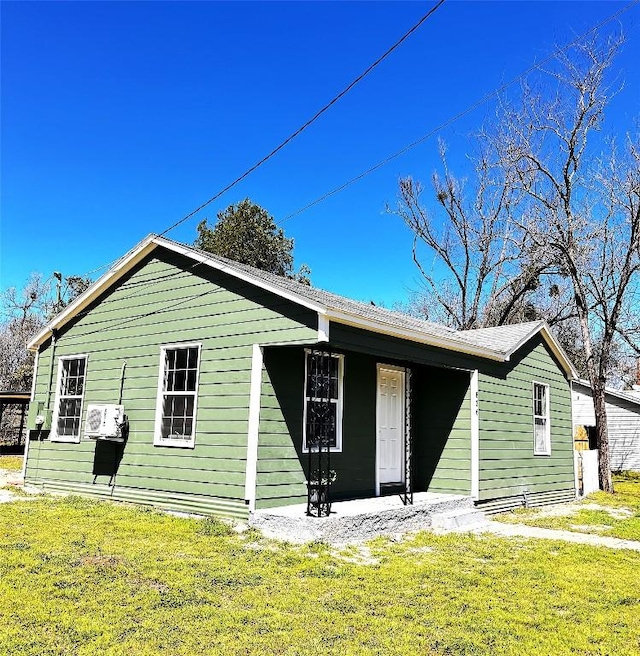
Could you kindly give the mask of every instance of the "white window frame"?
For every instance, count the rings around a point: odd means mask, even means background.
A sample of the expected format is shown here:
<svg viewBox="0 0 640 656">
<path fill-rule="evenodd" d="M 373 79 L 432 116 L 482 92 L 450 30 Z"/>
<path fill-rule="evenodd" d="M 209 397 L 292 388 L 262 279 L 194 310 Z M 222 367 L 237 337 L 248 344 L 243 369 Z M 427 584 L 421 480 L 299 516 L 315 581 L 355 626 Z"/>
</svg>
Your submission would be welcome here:
<svg viewBox="0 0 640 656">
<path fill-rule="evenodd" d="M 342 453 L 343 421 L 344 389 L 344 354 L 335 353 L 331 353 L 330 356 L 338 360 L 338 398 L 334 401 L 336 404 L 336 446 L 329 449 L 331 453 Z M 303 435 L 302 452 L 308 453 L 306 430 L 307 424 L 307 402 L 313 400 L 313 397 L 307 397 L 307 390 L 308 368 L 308 356 L 317 353 L 322 353 L 322 349 L 305 349 L 305 363 L 304 374 L 303 397 Z M 313 449 L 312 452 L 318 451 Z"/>
<path fill-rule="evenodd" d="M 534 455 L 542 455 L 546 456 L 551 455 L 551 442 L 550 419 L 550 388 L 549 384 L 533 381 L 532 388 L 532 406 L 533 428 L 533 449 Z M 545 444 L 544 449 L 538 449 L 536 441 L 536 419 L 545 419 Z M 536 387 L 541 387 L 545 389 L 545 399 L 546 403 L 545 414 L 540 415 L 536 414 Z"/>
<path fill-rule="evenodd" d="M 189 343 L 174 343 L 161 345 L 160 352 L 157 396 L 156 403 L 156 413 L 154 431 L 154 438 L 153 442 L 154 446 L 166 446 L 184 448 L 194 448 L 195 444 L 196 424 L 199 387 L 199 380 L 201 365 L 202 343 L 187 342 Z M 198 355 L 195 390 L 186 392 L 166 392 L 164 389 L 166 354 L 168 350 L 186 349 L 187 348 L 198 348 Z M 167 393 L 177 396 L 194 396 L 193 412 L 192 433 L 190 439 L 179 439 L 163 438 L 161 434 L 163 414 L 163 407 L 164 395 Z"/>
<path fill-rule="evenodd" d="M 86 388 L 88 364 L 88 354 L 78 354 L 76 355 L 60 356 L 58 359 L 58 367 L 56 379 L 56 393 L 53 412 L 51 430 L 49 438 L 51 442 L 80 443 L 81 439 L 84 404 L 84 397 Z M 62 395 L 61 390 L 62 381 L 63 363 L 72 360 L 84 360 L 84 375 L 83 386 L 81 395 Z M 62 399 L 71 398 L 80 399 L 80 411 L 77 435 L 58 435 L 58 423 L 60 406 Z"/>
</svg>

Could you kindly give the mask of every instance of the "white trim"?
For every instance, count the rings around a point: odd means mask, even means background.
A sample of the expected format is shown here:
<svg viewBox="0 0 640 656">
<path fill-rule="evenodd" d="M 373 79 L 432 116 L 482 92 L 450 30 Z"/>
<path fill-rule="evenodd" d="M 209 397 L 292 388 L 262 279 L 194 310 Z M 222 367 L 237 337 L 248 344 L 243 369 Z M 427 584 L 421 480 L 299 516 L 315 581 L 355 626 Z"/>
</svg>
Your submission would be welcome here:
<svg viewBox="0 0 640 656">
<path fill-rule="evenodd" d="M 160 355 L 158 375 L 158 381 L 154 430 L 153 441 L 153 446 L 161 447 L 194 448 L 195 442 L 199 388 L 199 380 L 201 368 L 202 350 L 202 344 L 197 342 L 186 342 L 184 343 L 176 343 L 164 344 L 160 346 Z M 160 434 L 162 425 L 163 399 L 165 393 L 172 394 L 176 394 L 171 392 L 165 392 L 164 388 L 164 379 L 166 356 L 166 351 L 170 349 L 183 349 L 185 348 L 198 348 L 198 359 L 196 377 L 196 384 L 194 392 L 185 393 L 184 396 L 190 396 L 192 393 L 194 399 L 192 433 L 190 440 L 181 440 L 166 438 L 162 438 Z"/>
<path fill-rule="evenodd" d="M 45 342 L 51 334 L 52 329 L 59 328 L 93 302 L 99 295 L 130 270 L 148 254 L 156 248 L 152 234 L 117 261 L 115 265 L 75 299 L 59 314 L 37 334 L 33 337 L 27 345 L 27 349 L 34 350 Z"/>
<path fill-rule="evenodd" d="M 57 370 L 54 403 L 54 408 L 50 433 L 49 438 L 50 442 L 80 443 L 82 431 L 82 423 L 84 407 L 84 402 L 87 378 L 88 366 L 88 354 L 79 354 L 75 355 L 66 355 L 58 357 L 58 366 Z M 81 397 L 80 412 L 77 436 L 59 436 L 57 432 L 57 426 L 59 413 L 60 399 L 60 388 L 62 376 L 62 362 L 66 360 L 79 360 L 84 358 L 85 364 L 83 386 L 83 391 Z"/>
<path fill-rule="evenodd" d="M 247 441 L 246 474 L 245 479 L 245 499 L 248 503 L 249 512 L 254 512 L 256 505 L 256 492 L 258 449 L 259 430 L 263 361 L 263 350 L 259 344 L 253 344 L 250 391 L 249 400 L 249 415 Z"/>
<path fill-rule="evenodd" d="M 533 437 L 533 454 L 536 456 L 551 456 L 551 424 L 550 401 L 550 384 L 534 380 L 532 383 L 532 415 Z M 545 450 L 536 450 L 535 427 L 535 421 L 536 417 L 544 417 L 546 420 L 545 429 Z M 546 406 L 546 415 L 535 415 L 535 394 L 536 386 L 540 386 L 546 388 L 545 396 Z"/>
<path fill-rule="evenodd" d="M 330 453 L 342 453 L 343 425 L 344 391 L 344 354 L 338 353 L 330 353 L 330 357 L 335 357 L 338 361 L 338 397 L 336 401 L 336 447 L 330 447 Z M 303 426 L 302 449 L 302 453 L 310 453 L 306 445 L 307 403 L 307 367 L 308 355 L 317 352 L 323 352 L 319 349 L 305 349 L 305 362 L 303 392 Z"/>
<path fill-rule="evenodd" d="M 420 331 L 404 328 L 379 321 L 364 318 L 341 311 L 331 309 L 327 309 L 326 316 L 331 321 L 374 332 L 429 345 L 453 351 L 497 361 L 504 362 L 506 358 L 501 354 L 492 350 L 456 340 L 428 334 Z"/>
<path fill-rule="evenodd" d="M 328 317 L 324 313 L 318 312 L 318 342 L 329 342 L 330 324 Z"/>
<path fill-rule="evenodd" d="M 546 321 L 541 321 L 540 325 L 535 328 L 518 342 L 518 344 L 511 348 L 505 355 L 505 361 L 509 361 L 511 356 L 539 332 L 541 332 L 546 343 L 559 361 L 567 376 L 571 378 L 577 378 L 577 373 L 568 356 L 561 345 L 550 330 Z"/>
<path fill-rule="evenodd" d="M 35 396 L 37 373 L 39 362 L 40 351 L 36 349 L 34 359 L 33 374 L 30 399 L 30 403 L 35 403 Z M 25 441 L 25 450 L 23 456 L 23 460 L 21 476 L 24 481 L 26 477 L 26 473 L 28 456 L 30 443 L 30 431 L 27 427 Z"/>
<path fill-rule="evenodd" d="M 471 495 L 473 499 L 479 500 L 479 374 L 478 370 L 473 370 L 470 376 L 470 406 L 471 417 L 470 426 L 471 448 Z"/>
<path fill-rule="evenodd" d="M 36 383 L 39 360 L 40 351 L 38 349 L 35 353 L 33 371 L 32 385 L 31 388 L 30 402 L 34 402 L 35 398 Z"/>
<path fill-rule="evenodd" d="M 380 371 L 393 371 L 401 374 L 401 383 L 400 388 L 403 395 L 400 405 L 402 415 L 400 425 L 402 432 L 401 444 L 405 445 L 404 432 L 406 428 L 406 418 L 405 414 L 406 406 L 406 400 L 404 396 L 406 393 L 406 368 L 394 365 L 382 363 L 377 363 L 376 368 L 376 432 L 375 471 L 375 490 L 376 496 L 380 496 L 381 490 L 380 473 L 379 471 L 380 459 L 379 455 L 380 451 L 379 445 L 380 429 L 380 410 L 379 397 L 380 375 Z M 404 483 L 406 479 L 405 470 L 405 452 L 403 446 L 401 462 L 401 480 L 396 483 L 400 484 Z"/>
</svg>

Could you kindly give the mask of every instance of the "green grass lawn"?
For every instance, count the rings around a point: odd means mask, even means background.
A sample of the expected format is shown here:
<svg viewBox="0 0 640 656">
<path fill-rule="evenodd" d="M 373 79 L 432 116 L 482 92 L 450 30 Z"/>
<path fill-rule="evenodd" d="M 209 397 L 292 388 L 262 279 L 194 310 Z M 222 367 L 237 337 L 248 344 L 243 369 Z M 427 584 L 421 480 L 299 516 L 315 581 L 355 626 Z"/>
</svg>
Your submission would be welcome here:
<svg viewBox="0 0 640 656">
<path fill-rule="evenodd" d="M 508 523 L 520 523 L 545 528 L 560 529 L 616 537 L 624 539 L 640 541 L 640 474 L 630 472 L 614 476 L 615 495 L 598 492 L 591 495 L 584 501 L 573 507 L 574 511 L 569 514 L 549 515 L 545 508 L 521 510 L 496 517 L 501 521 Z"/>
<path fill-rule="evenodd" d="M 0 469 L 15 471 L 21 471 L 23 464 L 23 456 L 16 456 L 2 455 L 0 458 Z"/>
<path fill-rule="evenodd" d="M 239 535 L 217 521 L 180 518 L 142 509 L 72 498 L 43 498 L 0 505 L 0 655 L 76 654 L 125 655 L 177 654 L 384 655 L 404 654 L 623 655 L 640 653 L 640 557 L 638 553 L 562 543 L 456 535 L 437 536 L 425 533 L 397 542 L 379 538 L 363 547 L 334 549 L 322 544 L 292 546 L 263 538 L 253 530 Z"/>
</svg>

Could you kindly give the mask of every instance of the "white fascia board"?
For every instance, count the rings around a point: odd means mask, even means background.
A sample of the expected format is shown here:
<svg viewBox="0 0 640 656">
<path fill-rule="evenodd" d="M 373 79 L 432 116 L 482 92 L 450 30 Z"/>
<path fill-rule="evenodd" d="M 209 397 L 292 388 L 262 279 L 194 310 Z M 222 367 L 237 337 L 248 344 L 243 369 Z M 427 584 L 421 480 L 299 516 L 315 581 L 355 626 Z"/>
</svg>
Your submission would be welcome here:
<svg viewBox="0 0 640 656">
<path fill-rule="evenodd" d="M 577 378 L 577 373 L 567 354 L 551 332 L 547 323 L 543 321 L 529 333 L 515 346 L 510 349 L 505 355 L 505 359 L 509 361 L 510 357 L 540 331 L 545 341 L 560 363 L 568 378 L 573 379 Z"/>
<path fill-rule="evenodd" d="M 52 331 L 62 326 L 68 321 L 78 314 L 99 296 L 104 290 L 129 271 L 148 254 L 156 248 L 154 241 L 154 235 L 150 235 L 124 256 L 117 261 L 111 269 L 104 274 L 81 294 L 50 322 L 27 344 L 27 349 L 35 351 L 50 335 Z"/>
<path fill-rule="evenodd" d="M 326 306 L 310 300 L 266 281 L 257 276 L 253 276 L 243 271 L 229 265 L 210 259 L 206 255 L 196 252 L 189 248 L 172 241 L 166 240 L 161 237 L 156 237 L 153 241 L 158 245 L 183 255 L 191 259 L 202 263 L 212 268 L 254 285 L 297 304 L 319 313 L 326 313 Z"/>
<path fill-rule="evenodd" d="M 326 314 L 329 320 L 378 333 L 449 350 L 501 362 L 507 360 L 502 354 L 489 349 L 425 333 L 420 331 L 403 328 L 389 324 L 348 314 L 344 312 L 329 309 Z"/>
</svg>

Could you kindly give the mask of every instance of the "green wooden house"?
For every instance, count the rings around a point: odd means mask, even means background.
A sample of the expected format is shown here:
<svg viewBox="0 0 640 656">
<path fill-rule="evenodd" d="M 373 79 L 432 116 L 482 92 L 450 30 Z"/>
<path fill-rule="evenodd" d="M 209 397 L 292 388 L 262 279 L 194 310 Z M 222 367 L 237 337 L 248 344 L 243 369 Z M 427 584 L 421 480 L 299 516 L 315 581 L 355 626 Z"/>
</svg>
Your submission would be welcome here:
<svg viewBox="0 0 640 656">
<path fill-rule="evenodd" d="M 319 393 L 314 381 L 325 380 L 323 412 L 328 419 L 328 452 L 336 479 L 329 492 L 334 500 L 361 498 L 413 490 L 467 495 L 486 508 L 504 508 L 573 499 L 575 495 L 572 435 L 570 379 L 576 374 L 544 321 L 462 332 L 331 294 L 152 235 L 141 242 L 44 328 L 30 343 L 37 359 L 29 422 L 26 481 L 49 489 L 105 497 L 185 511 L 246 517 L 252 510 L 305 502 L 312 458 L 308 449 Z M 93 412 L 111 409 L 101 419 L 117 422 L 117 434 L 101 434 Z"/>
</svg>

